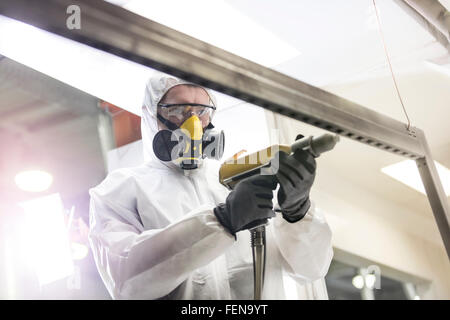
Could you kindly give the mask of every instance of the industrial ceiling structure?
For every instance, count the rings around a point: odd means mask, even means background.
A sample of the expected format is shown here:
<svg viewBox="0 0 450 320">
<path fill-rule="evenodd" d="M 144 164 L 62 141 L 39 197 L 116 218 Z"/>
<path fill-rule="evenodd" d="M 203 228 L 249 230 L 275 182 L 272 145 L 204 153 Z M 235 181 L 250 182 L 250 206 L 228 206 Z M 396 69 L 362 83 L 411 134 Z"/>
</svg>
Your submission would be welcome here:
<svg viewBox="0 0 450 320">
<path fill-rule="evenodd" d="M 236 1 L 230 0 L 225 3 L 251 19 L 255 23 L 268 30 L 293 49 L 294 55 L 287 60 L 278 62 L 270 67 L 293 78 L 321 88 L 367 108 L 404 123 L 405 118 L 399 104 L 392 102 L 395 94 L 375 21 L 372 1 L 347 1 L 343 4 L 335 1 L 306 2 L 280 1 L 275 2 Z M 439 39 L 413 17 L 397 2 L 377 1 L 387 44 L 413 126 L 424 130 L 434 158 L 450 168 L 450 129 L 446 121 L 450 116 L 450 63 L 447 49 Z M 332 159 L 323 161 L 328 165 L 339 170 L 341 174 L 358 185 L 373 191 L 386 199 L 409 207 L 418 214 L 417 225 L 424 221 L 431 221 L 432 213 L 427 198 L 387 177 L 380 172 L 380 168 L 397 160 L 403 155 L 387 153 L 347 139 L 336 151 Z M 147 34 L 140 33 L 142 42 L 127 42 L 126 34 L 112 38 L 108 40 L 115 43 L 96 43 L 86 37 L 90 29 L 100 26 L 88 18 L 83 32 L 68 34 L 67 30 L 52 29 L 50 22 L 46 29 L 135 61 L 164 71 L 172 71 L 162 62 L 169 57 L 157 56 L 161 63 L 150 62 L 146 57 L 149 43 L 144 41 Z M 155 36 L 152 40 L 182 54 L 197 45 L 197 54 L 202 55 L 202 49 L 208 48 L 224 62 L 234 63 L 234 57 L 198 43 L 195 39 L 183 38 L 175 32 L 162 28 L 159 32 L 168 32 L 173 37 L 164 39 Z M 192 76 L 191 81 L 201 81 L 213 88 L 275 111 L 281 110 L 259 92 L 260 97 L 253 97 L 247 92 L 236 92 L 220 84 L 227 80 L 217 78 L 205 80 Z M 60 119 L 68 124 L 77 120 L 69 118 L 74 110 L 65 110 L 55 106 L 48 105 L 35 115 L 23 113 L 33 123 L 39 124 L 38 118 L 48 113 L 46 117 Z M 104 23 L 118 12 L 115 8 L 95 2 L 91 6 L 91 17 L 96 16 L 95 6 L 105 9 L 99 23 Z M 23 111 L 31 109 L 25 106 L 33 101 L 34 97 L 21 96 L 13 90 L 6 90 L 11 99 L 22 99 Z M 325 129 L 345 130 L 325 121 L 316 124 L 310 119 L 307 124 Z M 148 31 L 157 26 L 128 14 L 137 25 Z M 132 1 L 114 1 L 130 10 L 137 9 Z M 247 68 L 264 79 L 269 70 Z M 20 115 L 17 119 L 19 129 L 9 126 L 8 130 L 23 130 L 27 121 L 19 121 Z M 39 12 L 35 15 L 24 15 L 23 20 L 40 21 Z M 195 67 L 204 75 L 207 70 L 200 59 Z M 293 87 L 298 82 L 291 82 L 280 76 L 285 85 Z M 223 33 L 216 37 L 236 37 L 236 34 L 227 34 L 225 27 Z M 419 147 L 415 152 L 407 152 L 413 158 L 421 152 Z M 152 19 L 151 11 L 139 13 Z M 278 103 L 282 106 L 288 102 L 279 98 Z M 440 1 L 443 6 L 449 7 L 448 1 Z M 261 87 L 254 85 L 253 90 L 258 91 Z M 323 92 L 317 89 L 316 93 L 319 97 Z M 190 34 L 201 39 L 202 35 Z M 9 109 L 0 112 L 14 112 Z M 119 23 L 111 20 L 107 23 Z M 177 53 L 171 50 L 175 58 Z"/>
</svg>

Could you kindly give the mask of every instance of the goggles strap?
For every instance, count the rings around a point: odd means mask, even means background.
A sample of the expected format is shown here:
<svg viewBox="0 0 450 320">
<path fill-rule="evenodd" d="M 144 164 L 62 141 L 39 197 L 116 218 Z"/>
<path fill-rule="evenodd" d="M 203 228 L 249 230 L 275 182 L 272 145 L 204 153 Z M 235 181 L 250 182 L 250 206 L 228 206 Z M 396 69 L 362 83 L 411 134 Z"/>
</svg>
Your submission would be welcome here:
<svg viewBox="0 0 450 320">
<path fill-rule="evenodd" d="M 172 122 L 167 119 L 166 119 L 163 117 L 158 113 L 157 112 L 157 117 L 159 121 L 165 125 L 169 130 L 174 131 L 178 129 L 180 128 Z"/>
<path fill-rule="evenodd" d="M 175 124 L 167 119 L 166 119 L 163 117 L 158 113 L 157 112 L 157 117 L 159 121 L 165 125 L 169 130 L 174 131 L 178 129 L 180 128 Z M 213 129 L 214 127 L 214 126 L 211 121 L 205 128 L 204 131 L 205 131 L 209 129 Z"/>
</svg>

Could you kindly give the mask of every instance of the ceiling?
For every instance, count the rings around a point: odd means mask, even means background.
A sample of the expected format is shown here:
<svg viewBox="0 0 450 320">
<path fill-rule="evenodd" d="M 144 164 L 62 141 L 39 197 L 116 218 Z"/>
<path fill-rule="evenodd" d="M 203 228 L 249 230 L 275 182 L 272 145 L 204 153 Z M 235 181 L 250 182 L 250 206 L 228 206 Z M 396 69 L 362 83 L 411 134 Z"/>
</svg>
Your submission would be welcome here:
<svg viewBox="0 0 450 320">
<path fill-rule="evenodd" d="M 407 122 L 393 87 L 371 0 L 272 1 L 250 0 L 225 0 L 220 2 L 230 6 L 262 28 L 276 36 L 285 46 L 294 48 L 298 54 L 271 67 L 290 76 L 322 88 L 403 122 Z M 450 169 L 450 127 L 447 122 L 450 117 L 450 66 L 432 62 L 448 58 L 448 52 L 425 30 L 392 1 L 378 0 L 377 4 L 384 36 L 400 91 L 413 126 L 423 129 L 428 139 L 434 158 Z M 29 87 L 34 80 L 17 82 L 12 75 L 0 71 L 0 129 L 29 141 L 34 141 L 41 137 L 44 145 L 62 145 L 61 158 L 71 163 L 82 154 L 84 159 L 99 162 L 99 141 L 91 141 L 96 129 L 91 110 L 78 103 L 76 108 L 68 108 L 69 104 L 60 104 L 56 89 L 52 98 L 42 98 L 42 93 L 51 90 Z M 380 151 L 344 138 L 331 157 L 323 158 L 321 162 L 355 184 L 431 219 L 431 211 L 425 196 L 380 173 L 382 167 L 401 160 L 398 156 Z M 233 16 L 226 20 L 216 20 L 222 24 L 217 29 L 216 39 L 228 38 L 241 43 L 256 41 L 245 33 L 230 32 L 229 24 L 233 24 Z M 176 15 L 178 25 L 188 25 L 200 7 L 193 2 L 191 11 Z M 262 50 L 273 50 L 271 43 L 259 38 L 258 43 L 253 44 Z M 222 105 L 231 106 L 240 101 L 219 95 Z M 111 2 L 132 7 L 134 1 L 118 0 Z M 0 61 L 0 68 L 13 64 L 8 58 Z M 211 8 L 205 13 L 213 17 L 219 14 Z M 151 18 L 153 10 L 137 12 Z M 201 31 L 193 29 L 193 36 L 202 37 Z M 176 0 L 168 0 L 170 6 L 176 8 Z M 317 129 L 304 125 L 314 135 Z M 73 142 L 65 143 L 69 135 Z M 82 185 L 90 184 L 91 180 L 87 179 Z M 449 9 L 449 0 L 443 2 Z M 138 97 L 136 105 L 143 101 Z M 129 77 L 127 82 L 132 83 L 133 79 Z M 216 27 L 208 24 L 208 28 Z"/>
</svg>

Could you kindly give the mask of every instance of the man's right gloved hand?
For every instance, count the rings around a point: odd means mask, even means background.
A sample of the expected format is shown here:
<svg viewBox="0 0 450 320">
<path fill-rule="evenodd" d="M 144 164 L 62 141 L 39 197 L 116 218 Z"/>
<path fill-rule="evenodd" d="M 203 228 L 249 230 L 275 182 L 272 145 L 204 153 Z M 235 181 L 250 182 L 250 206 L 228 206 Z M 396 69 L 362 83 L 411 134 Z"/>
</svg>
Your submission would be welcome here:
<svg viewBox="0 0 450 320">
<path fill-rule="evenodd" d="M 236 232 L 254 227 L 264 223 L 266 219 L 274 217 L 273 206 L 272 200 L 273 196 L 272 191 L 276 189 L 277 183 L 276 177 L 272 175 L 255 175 L 239 182 L 228 196 L 225 204 L 219 204 L 214 210 L 215 215 L 219 221 L 229 232 L 235 236 Z"/>
<path fill-rule="evenodd" d="M 310 152 L 303 150 L 297 150 L 294 154 L 288 155 L 282 151 L 278 153 L 279 159 L 279 169 L 276 174 L 280 187 L 277 197 L 284 219 L 289 222 L 293 223 L 299 221 L 305 216 L 311 205 L 309 197 L 310 191 L 315 178 L 316 168 L 316 162 L 313 156 Z"/>
</svg>

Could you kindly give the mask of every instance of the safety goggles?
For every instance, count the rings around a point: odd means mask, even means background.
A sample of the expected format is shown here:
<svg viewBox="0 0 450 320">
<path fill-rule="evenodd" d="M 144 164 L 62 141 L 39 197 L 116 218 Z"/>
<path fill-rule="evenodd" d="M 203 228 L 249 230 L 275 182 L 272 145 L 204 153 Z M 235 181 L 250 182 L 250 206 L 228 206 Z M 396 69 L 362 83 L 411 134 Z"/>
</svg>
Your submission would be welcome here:
<svg viewBox="0 0 450 320">
<path fill-rule="evenodd" d="M 191 116 L 195 115 L 200 118 L 206 117 L 207 115 L 211 116 L 216 107 L 211 105 L 200 104 L 194 103 L 180 103 L 178 104 L 158 104 L 158 107 L 162 108 L 167 111 L 168 117 L 174 117 L 180 120 L 189 118 Z"/>
</svg>

